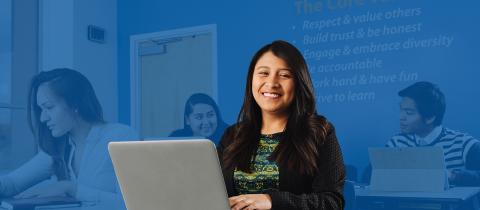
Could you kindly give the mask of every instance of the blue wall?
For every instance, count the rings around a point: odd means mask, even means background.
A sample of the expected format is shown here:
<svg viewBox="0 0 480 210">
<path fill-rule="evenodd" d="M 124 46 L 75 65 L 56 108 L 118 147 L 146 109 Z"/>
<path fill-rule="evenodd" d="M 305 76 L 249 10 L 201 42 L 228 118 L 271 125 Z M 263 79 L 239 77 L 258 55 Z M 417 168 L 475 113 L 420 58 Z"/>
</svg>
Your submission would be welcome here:
<svg viewBox="0 0 480 210">
<path fill-rule="evenodd" d="M 465 2 L 440 1 L 358 0 L 346 1 L 334 0 L 272 1 L 176 1 L 118 0 L 119 120 L 129 124 L 130 109 L 129 58 L 129 36 L 139 34 L 207 24 L 217 24 L 218 50 L 219 104 L 226 122 L 234 123 L 242 101 L 246 71 L 251 57 L 258 48 L 276 39 L 282 39 L 293 42 L 306 55 L 316 87 L 319 112 L 328 117 L 334 124 L 343 149 L 346 162 L 355 165 L 361 169 L 368 164 L 367 147 L 383 146 L 390 136 L 398 132 L 399 90 L 417 81 L 426 80 L 438 84 L 447 97 L 447 111 L 444 122 L 445 126 L 480 136 L 480 131 L 474 119 L 480 117 L 480 88 L 475 84 L 480 75 L 478 68 L 480 62 L 477 50 L 480 46 L 478 21 L 480 14 L 476 11 L 479 5 L 473 1 Z M 333 64 L 341 65 L 377 59 L 376 66 L 368 68 L 359 67 L 343 71 L 322 72 L 322 67 Z M 398 49 L 372 49 L 368 52 L 355 53 L 354 47 L 387 44 L 394 46 L 398 42 Z M 404 33 L 384 34 L 385 27 L 391 30 L 401 28 L 407 29 Z M 339 48 L 339 54 L 329 58 L 320 53 L 326 50 L 334 51 Z M 384 76 L 388 81 L 374 83 L 370 78 Z M 313 22 L 331 24 L 322 28 L 308 25 Z M 334 85 L 333 80 L 349 79 L 350 83 Z M 343 40 L 332 39 L 333 34 L 344 33 Z M 306 36 L 319 38 L 306 43 Z M 350 53 L 344 53 L 345 46 L 351 49 Z M 353 97 L 352 93 L 361 94 L 361 98 Z M 317 57 L 312 57 L 311 52 L 318 52 Z M 373 35 L 373 29 L 378 29 L 377 35 Z M 326 33 L 328 41 L 322 41 Z M 364 17 L 368 22 L 360 22 Z M 341 95 L 345 97 L 342 102 Z"/>
</svg>

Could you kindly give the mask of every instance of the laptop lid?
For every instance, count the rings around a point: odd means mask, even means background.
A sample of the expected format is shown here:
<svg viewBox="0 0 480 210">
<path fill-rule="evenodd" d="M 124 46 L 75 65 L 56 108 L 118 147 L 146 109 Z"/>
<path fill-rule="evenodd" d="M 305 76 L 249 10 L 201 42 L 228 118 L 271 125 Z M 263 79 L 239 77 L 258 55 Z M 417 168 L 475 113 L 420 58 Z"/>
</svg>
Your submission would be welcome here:
<svg viewBox="0 0 480 210">
<path fill-rule="evenodd" d="M 369 155 L 372 168 L 372 173 L 370 189 L 378 191 L 421 191 L 428 192 L 443 191 L 448 188 L 448 179 L 446 175 L 446 171 L 442 148 L 438 147 L 411 147 L 407 148 L 368 148 Z"/>
<path fill-rule="evenodd" d="M 112 142 L 108 145 L 109 151 L 125 203 L 129 210 L 187 210 L 196 209 L 225 210 L 230 209 L 226 189 L 215 146 L 210 140 L 163 140 L 159 141 L 146 141 Z"/>
</svg>

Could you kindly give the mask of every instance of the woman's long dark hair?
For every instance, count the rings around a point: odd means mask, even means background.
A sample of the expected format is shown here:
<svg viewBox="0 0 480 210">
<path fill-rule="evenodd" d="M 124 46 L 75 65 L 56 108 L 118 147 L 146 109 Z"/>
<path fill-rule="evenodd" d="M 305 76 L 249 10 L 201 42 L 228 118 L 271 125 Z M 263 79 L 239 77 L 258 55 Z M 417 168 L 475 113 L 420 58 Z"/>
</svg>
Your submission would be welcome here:
<svg viewBox="0 0 480 210">
<path fill-rule="evenodd" d="M 234 128 L 233 141 L 224 151 L 224 163 L 227 168 L 236 168 L 245 172 L 252 172 L 251 168 L 258 146 L 262 124 L 262 114 L 259 106 L 254 99 L 252 92 L 252 79 L 255 66 L 260 57 L 267 52 L 271 52 L 276 56 L 284 61 L 291 70 L 294 78 L 295 90 L 294 99 L 288 108 L 289 116 L 283 136 L 275 150 L 270 157 L 270 160 L 276 161 L 279 165 L 284 166 L 301 174 L 313 175 L 319 168 L 317 161 L 319 156 L 318 148 L 326 138 L 329 131 L 330 127 L 326 119 L 317 115 L 315 104 L 315 96 L 312 83 L 305 60 L 298 49 L 289 43 L 284 41 L 275 41 L 263 47 L 254 55 L 249 66 L 244 97 L 244 101 L 237 120 L 237 124 Z"/>
<path fill-rule="evenodd" d="M 77 111 L 80 117 L 87 122 L 92 123 L 104 122 L 102 109 L 91 84 L 86 77 L 77 71 L 65 68 L 59 68 L 48 71 L 43 71 L 32 78 L 30 85 L 27 112 L 28 110 L 28 120 L 29 126 L 41 149 L 52 157 L 54 161 L 56 171 L 55 172 L 60 179 L 66 177 L 65 165 L 63 158 L 65 154 L 66 146 L 68 138 L 68 134 L 60 137 L 53 137 L 51 132 L 45 124 L 40 121 L 41 110 L 37 103 L 37 96 L 38 88 L 42 85 L 48 85 L 55 95 L 65 101 L 68 107 Z"/>
</svg>

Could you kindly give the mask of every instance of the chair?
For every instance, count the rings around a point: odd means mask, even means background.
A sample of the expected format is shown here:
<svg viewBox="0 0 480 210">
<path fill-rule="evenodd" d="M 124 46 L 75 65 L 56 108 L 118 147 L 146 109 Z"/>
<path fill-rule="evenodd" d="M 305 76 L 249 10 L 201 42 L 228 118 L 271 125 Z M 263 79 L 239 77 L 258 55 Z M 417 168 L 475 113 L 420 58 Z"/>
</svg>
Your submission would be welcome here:
<svg viewBox="0 0 480 210">
<path fill-rule="evenodd" d="M 346 180 L 344 186 L 344 192 L 345 206 L 344 210 L 355 210 L 356 208 L 356 200 L 355 195 L 354 182 Z"/>
<path fill-rule="evenodd" d="M 346 171 L 346 180 L 353 181 L 353 182 L 357 182 L 357 169 L 356 167 L 352 165 L 347 164 L 345 165 Z"/>
</svg>

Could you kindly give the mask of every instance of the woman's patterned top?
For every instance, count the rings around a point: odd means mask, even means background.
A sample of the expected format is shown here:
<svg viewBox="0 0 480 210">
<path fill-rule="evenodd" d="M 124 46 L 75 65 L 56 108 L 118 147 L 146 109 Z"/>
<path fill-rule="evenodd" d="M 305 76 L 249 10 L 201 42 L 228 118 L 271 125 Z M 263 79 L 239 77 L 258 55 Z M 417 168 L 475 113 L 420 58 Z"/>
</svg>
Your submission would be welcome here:
<svg viewBox="0 0 480 210">
<path fill-rule="evenodd" d="M 259 145 L 253 166 L 253 173 L 246 173 L 242 171 L 236 169 L 234 172 L 234 181 L 236 190 L 240 194 L 250 194 L 263 193 L 267 190 L 272 189 L 279 189 L 279 170 L 276 162 L 268 160 L 268 158 L 272 153 L 275 149 L 279 142 L 282 135 L 282 133 L 274 133 L 276 134 L 261 135 Z"/>
</svg>

